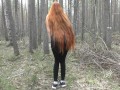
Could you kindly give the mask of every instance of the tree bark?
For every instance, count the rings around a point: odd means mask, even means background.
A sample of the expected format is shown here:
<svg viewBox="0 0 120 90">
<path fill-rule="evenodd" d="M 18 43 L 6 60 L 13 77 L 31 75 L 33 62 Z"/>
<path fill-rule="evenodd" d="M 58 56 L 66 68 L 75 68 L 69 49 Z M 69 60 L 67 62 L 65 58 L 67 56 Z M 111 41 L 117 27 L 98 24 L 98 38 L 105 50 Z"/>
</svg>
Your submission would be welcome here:
<svg viewBox="0 0 120 90">
<path fill-rule="evenodd" d="M 6 15 L 8 16 L 6 16 L 8 20 L 9 24 L 9 29 L 11 32 L 11 36 L 13 45 L 14 53 L 15 55 L 19 55 L 19 51 L 17 42 L 15 32 L 15 24 L 12 16 L 11 5 L 11 0 L 5 0 L 6 10 Z"/>
<path fill-rule="evenodd" d="M 84 37 L 85 29 L 85 0 L 82 0 L 82 29 L 81 36 L 81 40 L 84 41 Z"/>
<path fill-rule="evenodd" d="M 3 25 L 2 23 L 4 31 L 5 39 L 7 42 L 9 40 L 7 27 L 6 24 L 5 14 L 5 10 L 3 0 L 1 0 L 2 4 L 2 17 Z"/>
<path fill-rule="evenodd" d="M 44 54 L 49 54 L 49 43 L 48 36 L 45 24 L 44 22 L 42 26 L 43 28 L 41 29 L 45 30 L 43 32 L 44 37 L 43 40 L 43 44 Z M 47 13 L 48 13 L 48 0 L 46 0 L 44 1 L 46 2 L 42 1 L 44 5 L 44 10 L 43 13 L 44 11 L 43 16 L 43 21 L 45 21 Z"/>
<path fill-rule="evenodd" d="M 96 7 L 97 1 L 95 0 L 93 0 L 93 16 L 92 20 L 93 18 L 92 23 L 92 27 L 91 25 L 92 33 L 92 38 L 94 45 L 96 42 L 96 37 L 97 27 L 96 18 L 97 20 L 96 14 L 97 10 L 96 12 Z"/>
<path fill-rule="evenodd" d="M 19 10 L 18 5 L 19 5 L 18 2 L 19 4 L 18 0 L 15 0 L 15 25 L 17 38 L 20 38 L 20 32 L 19 19 L 19 15 L 18 10 L 19 12 L 18 8 Z"/>
<path fill-rule="evenodd" d="M 33 49 L 36 49 L 37 47 L 37 33 L 36 24 L 36 20 L 35 15 L 36 17 L 35 12 L 35 1 L 33 0 L 29 0 L 28 5 L 28 27 L 30 32 L 29 37 L 29 49 L 30 53 L 33 53 Z"/>
<path fill-rule="evenodd" d="M 21 21 L 22 19 L 21 24 L 21 37 L 24 37 L 25 36 L 24 32 L 25 34 L 24 29 L 24 20 L 23 7 L 23 0 L 21 0 Z"/>
<path fill-rule="evenodd" d="M 112 37 L 112 32 L 111 19 L 111 12 L 110 5 L 111 7 L 110 0 L 104 0 L 104 22 L 103 20 L 104 24 L 104 41 L 105 41 L 107 46 L 108 46 L 109 49 L 111 49 Z"/>
<path fill-rule="evenodd" d="M 43 6 L 42 8 L 42 3 L 38 0 L 38 45 L 42 44 L 41 43 L 41 39 L 42 27 L 42 10 Z"/>
<path fill-rule="evenodd" d="M 73 24 L 74 22 L 73 26 L 74 24 L 75 36 L 77 34 L 78 28 L 77 29 L 78 21 L 78 7 L 79 3 L 78 0 L 74 0 L 74 17 Z"/>
<path fill-rule="evenodd" d="M 72 16 L 71 13 L 72 15 L 72 11 L 71 8 L 72 10 L 71 2 L 72 4 L 71 0 L 68 0 L 68 15 L 70 20 L 72 21 Z"/>
</svg>

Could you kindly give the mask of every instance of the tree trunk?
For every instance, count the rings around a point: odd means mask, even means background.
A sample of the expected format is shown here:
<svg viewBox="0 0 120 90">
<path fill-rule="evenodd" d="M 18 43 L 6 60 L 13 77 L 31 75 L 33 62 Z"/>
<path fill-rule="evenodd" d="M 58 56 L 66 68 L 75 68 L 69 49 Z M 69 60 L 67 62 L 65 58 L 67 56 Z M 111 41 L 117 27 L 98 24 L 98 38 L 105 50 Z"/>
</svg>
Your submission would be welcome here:
<svg viewBox="0 0 120 90">
<path fill-rule="evenodd" d="M 84 37 L 85 29 L 85 0 L 82 0 L 82 29 L 81 36 L 81 40 L 84 41 Z"/>
<path fill-rule="evenodd" d="M 8 16 L 6 16 L 8 20 L 9 24 L 9 29 L 11 32 L 11 36 L 13 45 L 14 53 L 15 55 L 19 55 L 19 51 L 17 42 L 15 32 L 15 24 L 12 16 L 11 5 L 11 0 L 5 0 L 6 10 L 6 15 Z"/>
<path fill-rule="evenodd" d="M 45 24 L 44 22 L 42 26 L 43 28 L 42 27 L 43 31 L 44 35 L 43 33 L 44 36 L 43 41 L 43 43 L 44 54 L 49 54 L 49 43 L 48 36 Z M 41 4 L 44 4 L 44 10 L 43 13 L 44 11 L 43 16 L 43 21 L 45 21 L 47 13 L 48 13 L 48 0 L 42 1 L 43 3 Z"/>
<path fill-rule="evenodd" d="M 104 41 L 105 41 L 107 46 L 108 46 L 109 49 L 111 49 L 112 37 L 112 33 L 111 20 L 111 12 L 110 5 L 111 7 L 110 0 L 104 0 L 104 22 L 103 20 L 104 24 Z"/>
<path fill-rule="evenodd" d="M 100 0 L 98 0 L 98 7 L 99 5 L 98 14 L 98 18 L 99 16 L 98 23 L 98 33 L 101 38 L 102 36 L 102 1 Z"/>
<path fill-rule="evenodd" d="M 76 36 L 78 29 L 77 31 L 78 18 L 78 4 L 79 6 L 78 0 L 74 0 L 74 17 L 73 24 L 74 22 L 73 26 L 74 25 L 75 34 Z"/>
<path fill-rule="evenodd" d="M 35 7 L 35 1 L 32 0 L 32 9 L 31 7 L 32 13 L 31 12 L 32 16 L 32 23 L 33 21 L 32 25 L 33 23 L 32 28 L 32 34 L 33 40 L 32 38 L 33 42 L 33 49 L 37 49 L 38 48 L 37 41 L 37 31 L 36 24 L 36 20 Z"/>
<path fill-rule="evenodd" d="M 72 14 L 71 16 L 72 12 L 71 7 L 72 9 L 71 2 L 72 4 L 71 0 L 68 0 L 68 15 L 70 20 L 72 21 Z"/>
<path fill-rule="evenodd" d="M 92 20 L 93 18 L 92 23 L 92 27 L 91 25 L 92 33 L 92 38 L 94 45 L 96 41 L 96 34 L 97 30 L 96 17 L 97 19 L 96 14 L 96 5 L 97 1 L 95 0 L 93 0 L 93 16 Z"/>
<path fill-rule="evenodd" d="M 18 0 L 15 0 L 15 25 L 17 38 L 21 37 L 20 36 L 20 32 L 19 19 L 19 15 L 18 10 L 19 12 L 18 8 L 19 10 L 18 6 L 18 2 L 19 4 Z"/>
<path fill-rule="evenodd" d="M 37 33 L 36 24 L 35 11 L 35 1 L 33 0 L 29 0 L 28 4 L 29 2 L 28 7 L 28 23 L 29 23 L 28 27 L 30 32 L 29 39 L 29 46 L 30 44 L 29 49 L 30 53 L 33 53 L 33 49 L 36 49 L 37 47 Z"/>
<path fill-rule="evenodd" d="M 117 2 L 118 4 L 117 0 L 114 0 L 113 11 L 113 30 L 116 31 L 117 31 L 117 27 L 116 29 L 117 25 L 117 18 L 118 20 L 117 15 Z"/>
<path fill-rule="evenodd" d="M 23 7 L 23 0 L 21 0 L 21 21 L 22 19 L 21 24 L 21 37 L 22 37 L 26 36 L 23 34 L 25 33 L 24 30 L 24 20 Z"/>
<path fill-rule="evenodd" d="M 42 8 L 42 3 L 38 0 L 38 45 L 42 44 L 41 43 L 41 38 L 42 26 L 42 10 L 43 6 Z"/>
<path fill-rule="evenodd" d="M 8 36 L 8 32 L 6 24 L 5 14 L 5 10 L 3 0 L 1 0 L 2 4 L 2 19 L 3 25 L 2 23 L 3 27 L 5 36 L 5 40 L 8 41 L 9 40 Z"/>
</svg>

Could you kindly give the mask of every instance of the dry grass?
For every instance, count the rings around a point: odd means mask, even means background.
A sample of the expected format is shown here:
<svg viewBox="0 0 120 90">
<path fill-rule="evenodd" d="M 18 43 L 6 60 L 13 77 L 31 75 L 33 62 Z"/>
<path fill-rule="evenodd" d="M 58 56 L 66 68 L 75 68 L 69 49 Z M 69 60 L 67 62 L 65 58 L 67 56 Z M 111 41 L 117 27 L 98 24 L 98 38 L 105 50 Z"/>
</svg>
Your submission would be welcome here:
<svg viewBox="0 0 120 90">
<path fill-rule="evenodd" d="M 5 47 L 6 43 L 2 42 L 1 41 L 0 48 L 0 90 L 51 90 L 51 86 L 53 79 L 52 80 L 53 74 L 52 76 L 53 64 L 54 61 L 52 53 L 49 55 L 43 55 L 43 54 L 42 50 L 40 50 L 36 51 L 33 55 L 29 54 L 27 48 L 26 50 L 26 46 L 22 46 L 21 50 L 20 48 L 21 55 L 16 57 L 15 55 L 14 57 L 12 52 L 13 52 L 11 47 Z M 78 54 L 69 52 L 67 56 L 66 62 L 67 66 L 66 75 L 67 87 L 63 89 L 61 88 L 58 89 L 61 90 L 120 90 L 120 85 L 118 80 L 114 73 L 111 69 L 101 70 L 101 68 L 94 64 L 91 64 L 87 62 L 82 62 L 85 60 L 89 60 L 91 56 L 90 57 L 86 57 L 84 56 L 88 54 L 84 54 L 78 52 Z M 83 53 L 85 50 L 84 48 Z"/>
</svg>

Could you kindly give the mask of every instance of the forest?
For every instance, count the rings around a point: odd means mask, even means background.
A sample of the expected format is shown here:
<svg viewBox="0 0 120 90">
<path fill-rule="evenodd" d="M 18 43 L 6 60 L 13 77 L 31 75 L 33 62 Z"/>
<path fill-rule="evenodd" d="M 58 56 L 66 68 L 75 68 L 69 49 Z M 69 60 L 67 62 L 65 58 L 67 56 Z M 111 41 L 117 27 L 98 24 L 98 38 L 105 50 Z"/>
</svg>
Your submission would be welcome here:
<svg viewBox="0 0 120 90">
<path fill-rule="evenodd" d="M 67 14 L 71 22 L 74 29 L 75 37 L 75 49 L 69 52 L 66 59 L 66 75 L 67 87 L 63 89 L 61 87 L 60 90 L 120 90 L 120 0 L 58 0 L 65 13 Z M 51 45 L 50 39 L 47 33 L 45 22 L 46 17 L 52 4 L 56 0 L 0 0 L 0 90 L 51 90 L 52 79 L 53 75 L 53 69 L 54 57 L 51 50 Z"/>
</svg>

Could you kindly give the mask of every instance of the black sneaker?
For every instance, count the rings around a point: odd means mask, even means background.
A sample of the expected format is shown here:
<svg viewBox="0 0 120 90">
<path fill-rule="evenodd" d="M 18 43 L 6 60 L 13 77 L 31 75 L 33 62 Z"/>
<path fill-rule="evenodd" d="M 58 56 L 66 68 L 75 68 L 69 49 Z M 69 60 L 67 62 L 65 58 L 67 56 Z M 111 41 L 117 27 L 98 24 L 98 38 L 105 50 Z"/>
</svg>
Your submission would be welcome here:
<svg viewBox="0 0 120 90">
<path fill-rule="evenodd" d="M 54 81 L 52 87 L 52 89 L 55 89 L 53 90 L 57 89 L 59 84 L 57 83 L 59 82 Z"/>
<path fill-rule="evenodd" d="M 60 81 L 60 85 L 62 88 L 66 87 L 66 82 L 64 81 Z"/>
</svg>

